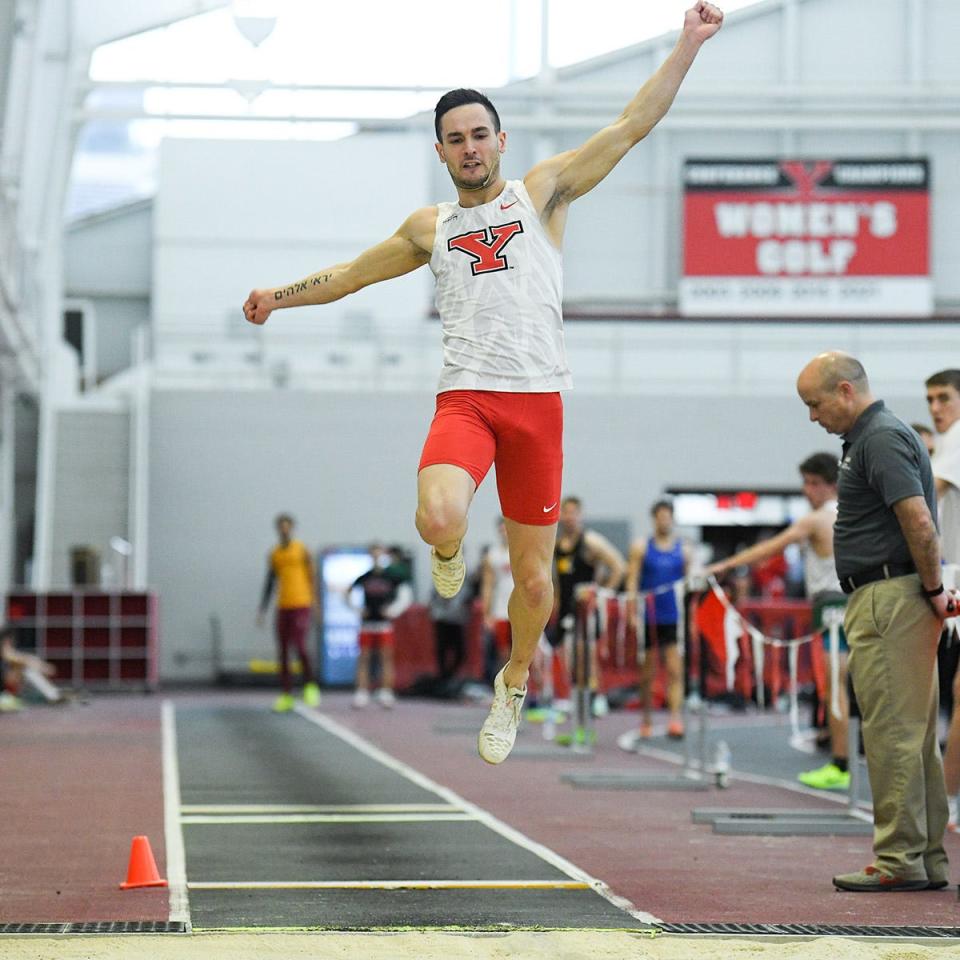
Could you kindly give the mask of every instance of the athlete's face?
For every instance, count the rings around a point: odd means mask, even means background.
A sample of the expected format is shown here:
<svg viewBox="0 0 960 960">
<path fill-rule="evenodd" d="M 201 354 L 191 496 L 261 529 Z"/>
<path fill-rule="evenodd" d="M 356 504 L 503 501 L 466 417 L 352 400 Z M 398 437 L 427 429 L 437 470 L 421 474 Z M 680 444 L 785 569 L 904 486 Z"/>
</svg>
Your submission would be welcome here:
<svg viewBox="0 0 960 960">
<path fill-rule="evenodd" d="M 505 151 L 506 135 L 503 131 L 496 133 L 492 117 L 482 104 L 470 103 L 447 111 L 441 119 L 442 142 L 436 144 L 436 150 L 441 161 L 445 164 L 456 187 L 463 190 L 481 190 L 498 179 L 500 166 L 500 155 Z"/>
<path fill-rule="evenodd" d="M 653 515 L 655 534 L 660 537 L 667 537 L 673 532 L 673 511 L 666 507 L 659 507 Z"/>
<path fill-rule="evenodd" d="M 582 516 L 581 510 L 578 504 L 570 502 L 561 505 L 559 517 L 559 524 L 563 533 L 567 535 L 575 535 L 581 530 Z"/>
<path fill-rule="evenodd" d="M 932 385 L 927 388 L 926 396 L 928 405 L 935 429 L 939 433 L 945 433 L 960 417 L 960 393 L 953 385 Z"/>
<path fill-rule="evenodd" d="M 802 486 L 804 495 L 813 508 L 817 509 L 829 500 L 836 498 L 836 486 L 830 483 L 822 477 L 804 473 L 802 477 Z"/>
<path fill-rule="evenodd" d="M 293 526 L 291 522 L 285 518 L 277 522 L 277 529 L 280 540 L 286 542 L 290 540 L 292 534 Z"/>
</svg>

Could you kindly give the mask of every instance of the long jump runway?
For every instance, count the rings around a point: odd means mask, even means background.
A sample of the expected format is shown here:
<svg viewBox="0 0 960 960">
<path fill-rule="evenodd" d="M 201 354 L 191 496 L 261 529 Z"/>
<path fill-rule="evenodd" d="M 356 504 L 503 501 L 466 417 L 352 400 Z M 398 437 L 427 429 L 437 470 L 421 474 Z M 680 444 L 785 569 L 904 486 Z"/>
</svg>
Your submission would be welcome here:
<svg viewBox="0 0 960 960">
<path fill-rule="evenodd" d="M 280 717 L 252 706 L 177 706 L 174 724 L 180 786 L 179 810 L 173 812 L 183 831 L 187 907 L 195 930 L 251 928 L 392 929 L 408 927 L 496 929 L 526 928 L 643 929 L 646 925 L 604 895 L 606 888 L 571 864 L 369 744 L 328 717 L 308 710 Z"/>
</svg>

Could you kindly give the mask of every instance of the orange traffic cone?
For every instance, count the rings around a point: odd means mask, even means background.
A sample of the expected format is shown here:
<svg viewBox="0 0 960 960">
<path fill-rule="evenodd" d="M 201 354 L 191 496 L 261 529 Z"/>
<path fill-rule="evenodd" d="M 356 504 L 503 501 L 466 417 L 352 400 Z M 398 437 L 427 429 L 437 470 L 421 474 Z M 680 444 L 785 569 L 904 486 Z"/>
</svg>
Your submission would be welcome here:
<svg viewBox="0 0 960 960">
<path fill-rule="evenodd" d="M 119 884 L 121 890 L 147 887 L 164 887 L 168 885 L 167 880 L 160 877 L 148 838 L 144 836 L 135 836 L 132 841 L 126 881 Z"/>
</svg>

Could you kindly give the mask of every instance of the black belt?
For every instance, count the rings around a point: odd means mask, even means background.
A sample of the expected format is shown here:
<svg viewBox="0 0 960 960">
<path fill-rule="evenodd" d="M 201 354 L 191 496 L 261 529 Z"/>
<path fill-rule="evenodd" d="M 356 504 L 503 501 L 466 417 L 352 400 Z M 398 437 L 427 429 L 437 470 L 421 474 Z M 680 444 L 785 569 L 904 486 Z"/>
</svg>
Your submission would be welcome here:
<svg viewBox="0 0 960 960">
<path fill-rule="evenodd" d="M 873 568 L 861 571 L 853 575 L 844 578 L 840 581 L 842 590 L 846 594 L 850 594 L 860 587 L 880 580 L 909 575 L 916 572 L 916 566 L 911 562 L 904 563 L 889 563 Z"/>
</svg>

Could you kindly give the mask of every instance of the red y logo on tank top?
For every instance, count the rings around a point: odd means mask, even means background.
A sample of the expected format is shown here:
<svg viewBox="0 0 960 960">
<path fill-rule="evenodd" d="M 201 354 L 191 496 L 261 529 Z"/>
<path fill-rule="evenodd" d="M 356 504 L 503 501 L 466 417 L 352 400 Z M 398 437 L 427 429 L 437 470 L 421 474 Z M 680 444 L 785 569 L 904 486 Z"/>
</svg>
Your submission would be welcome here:
<svg viewBox="0 0 960 960">
<path fill-rule="evenodd" d="M 509 265 L 502 251 L 514 236 L 524 231 L 519 220 L 502 225 L 492 226 L 482 230 L 473 231 L 448 239 L 448 250 L 460 250 L 472 258 L 471 271 L 474 276 L 508 269 Z"/>
</svg>

